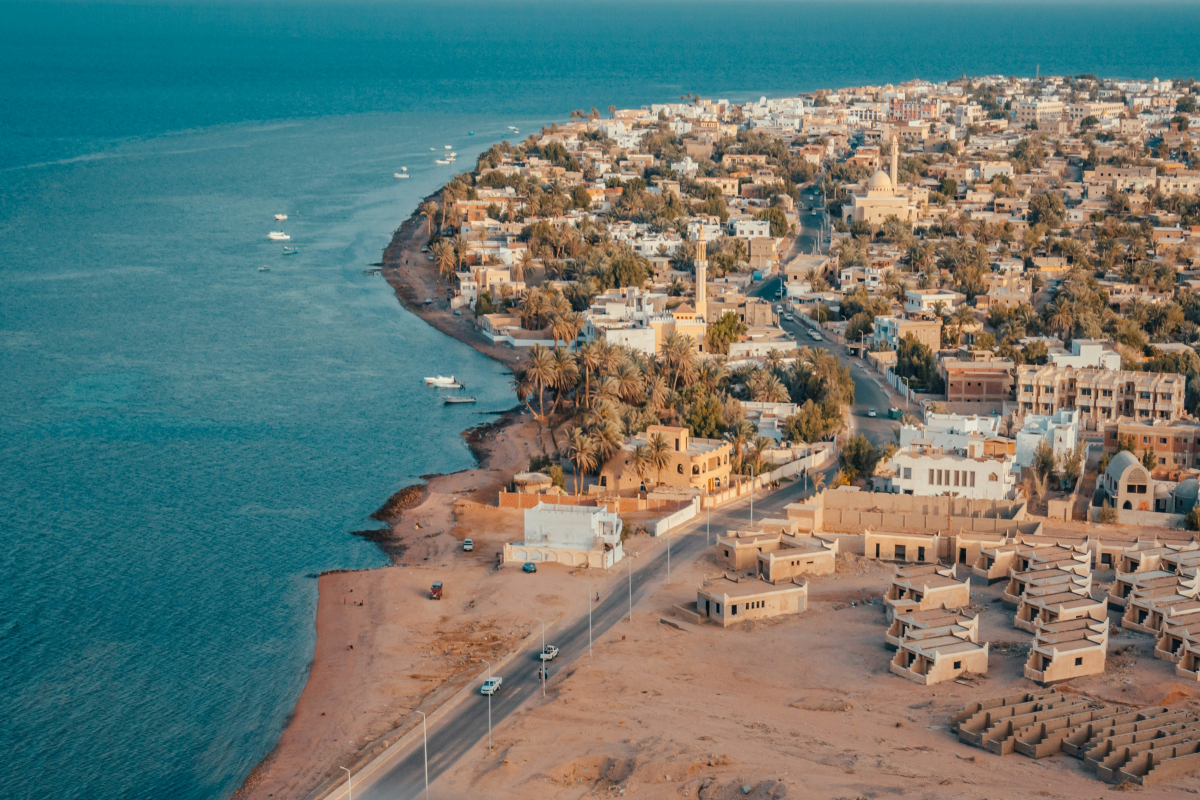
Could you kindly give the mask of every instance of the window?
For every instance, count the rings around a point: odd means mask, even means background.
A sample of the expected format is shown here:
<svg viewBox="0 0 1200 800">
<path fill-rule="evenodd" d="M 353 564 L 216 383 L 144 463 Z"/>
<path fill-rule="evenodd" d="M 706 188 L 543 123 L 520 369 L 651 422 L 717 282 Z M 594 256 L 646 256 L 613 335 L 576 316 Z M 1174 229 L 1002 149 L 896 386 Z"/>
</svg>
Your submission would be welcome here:
<svg viewBox="0 0 1200 800">
<path fill-rule="evenodd" d="M 730 553 L 731 552 L 727 549 L 725 550 L 724 551 L 724 555 L 725 557 L 729 557 Z"/>
<path fill-rule="evenodd" d="M 735 603 L 731 607 L 731 615 L 737 615 L 738 611 L 738 607 Z"/>
<path fill-rule="evenodd" d="M 1075 666 L 1082 666 L 1083 662 L 1083 658 L 1081 657 L 1076 657 L 1075 660 Z"/>
<path fill-rule="evenodd" d="M 1090 396 L 1091 394 L 1091 389 L 1089 388 L 1082 388 L 1080 391 L 1081 395 L 1086 396 Z"/>
<path fill-rule="evenodd" d="M 911 479 L 912 475 L 911 472 L 911 468 L 905 467 L 903 470 L 903 479 Z"/>
<path fill-rule="evenodd" d="M 960 661 L 954 661 L 953 664 L 953 669 L 961 669 L 962 662 Z"/>
<path fill-rule="evenodd" d="M 993 473 L 992 473 L 987 477 L 989 477 L 989 481 L 994 482 L 998 481 L 999 479 L 997 474 Z"/>
<path fill-rule="evenodd" d="M 925 562 L 925 548 L 919 545 L 918 550 L 917 562 Z"/>
<path fill-rule="evenodd" d="M 897 560 L 902 560 L 906 558 L 906 545 L 895 545 L 894 550 L 894 558 Z"/>
<path fill-rule="evenodd" d="M 1166 444 L 1168 440 L 1164 437 L 1160 437 L 1159 442 L 1161 444 Z"/>
<path fill-rule="evenodd" d="M 934 469 L 930 469 L 929 472 L 929 483 L 930 485 L 934 485 L 934 476 L 935 472 Z"/>
<path fill-rule="evenodd" d="M 677 470 L 678 474 L 684 474 L 684 471 L 683 464 L 681 463 L 677 465 Z"/>
</svg>

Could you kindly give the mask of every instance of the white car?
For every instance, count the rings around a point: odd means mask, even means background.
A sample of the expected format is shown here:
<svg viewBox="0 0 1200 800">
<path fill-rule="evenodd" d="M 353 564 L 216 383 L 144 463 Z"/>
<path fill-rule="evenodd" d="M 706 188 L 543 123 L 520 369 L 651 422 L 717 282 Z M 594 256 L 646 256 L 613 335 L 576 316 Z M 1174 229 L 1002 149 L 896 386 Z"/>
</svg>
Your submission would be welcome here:
<svg viewBox="0 0 1200 800">
<path fill-rule="evenodd" d="M 470 537 L 463 540 L 462 547 L 463 551 L 468 552 L 473 551 L 473 541 Z"/>
<path fill-rule="evenodd" d="M 539 655 L 540 659 L 544 662 L 550 661 L 558 655 L 559 649 L 552 645 L 546 645 L 543 651 Z"/>
<path fill-rule="evenodd" d="M 481 695 L 493 695 L 501 686 L 503 679 L 497 676 L 498 677 L 491 677 L 485 680 L 481 687 Z"/>
</svg>

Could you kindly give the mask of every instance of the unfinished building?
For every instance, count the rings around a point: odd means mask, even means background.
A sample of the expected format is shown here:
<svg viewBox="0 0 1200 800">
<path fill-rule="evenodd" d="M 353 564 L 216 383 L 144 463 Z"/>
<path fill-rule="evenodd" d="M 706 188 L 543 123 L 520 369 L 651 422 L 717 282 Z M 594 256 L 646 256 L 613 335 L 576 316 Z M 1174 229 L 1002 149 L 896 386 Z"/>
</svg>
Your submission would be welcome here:
<svg viewBox="0 0 1200 800">
<path fill-rule="evenodd" d="M 1028 592 L 1020 599 L 1014 619 L 1014 627 L 1034 634 L 1039 623 L 1048 624 L 1082 618 L 1089 618 L 1099 621 L 1107 618 L 1107 599 L 1095 600 L 1091 597 L 1089 592 L 1072 585 L 1046 587 L 1046 590 Z"/>
<path fill-rule="evenodd" d="M 1040 690 L 970 704 L 951 717 L 951 728 L 963 742 L 1003 755 L 1017 752 L 1039 760 L 1061 752 L 1080 758 L 1100 779 L 1113 783 L 1131 782 L 1147 786 L 1164 784 L 1200 770 L 1200 716 L 1194 710 L 1171 711 L 1164 706 L 1138 710 L 1098 703 L 1088 697 L 1064 695 L 1053 690 Z"/>
<path fill-rule="evenodd" d="M 745 621 L 801 613 L 807 609 L 808 587 L 806 583 L 792 582 L 781 585 L 775 585 L 756 578 L 723 575 L 714 579 L 706 579 L 698 588 L 695 608 L 683 606 L 677 607 L 677 611 L 682 611 L 685 618 L 695 622 L 708 622 L 725 627 Z"/>
<path fill-rule="evenodd" d="M 1156 638 L 1154 654 L 1157 658 L 1179 663 L 1187 646 L 1200 644 L 1200 618 L 1189 621 L 1184 616 L 1183 621 L 1165 622 Z"/>
<path fill-rule="evenodd" d="M 788 581 L 802 575 L 829 575 L 835 571 L 839 544 L 837 540 L 829 542 L 817 537 L 781 531 L 731 531 L 726 535 L 717 538 L 717 559 L 726 567 L 735 571 L 753 570 L 755 574 L 770 582 Z"/>
<path fill-rule="evenodd" d="M 957 678 L 965 673 L 986 674 L 988 665 L 988 643 L 980 644 L 970 638 L 970 631 L 965 627 L 953 626 L 957 629 L 944 629 L 936 631 L 914 631 L 900 641 L 889 667 L 891 672 L 907 679 L 923 685 L 930 685 Z"/>
<path fill-rule="evenodd" d="M 979 619 L 977 614 L 973 617 L 940 608 L 926 611 L 916 611 L 898 614 L 894 616 L 885 635 L 885 643 L 894 648 L 899 647 L 902 640 L 909 637 L 916 638 L 936 635 L 950 630 L 958 635 L 961 631 L 970 642 L 978 642 Z"/>
<path fill-rule="evenodd" d="M 1176 665 L 1176 674 L 1181 677 L 1188 678 L 1194 681 L 1200 681 L 1200 643 L 1189 643 L 1183 647 L 1179 660 Z"/>
<path fill-rule="evenodd" d="M 1038 624 L 1035 629 L 1035 638 L 1024 668 L 1024 677 L 1043 684 L 1052 683 L 1104 672 L 1109 632 L 1109 619 L 1098 621 L 1086 617 L 1063 622 Z"/>
<path fill-rule="evenodd" d="M 942 567 L 931 565 L 897 565 L 884 598 L 889 623 L 898 614 L 937 609 L 957 609 L 970 604 L 970 581 L 956 581 L 953 567 Z"/>
<path fill-rule="evenodd" d="M 1026 542 L 1022 536 L 992 547 L 981 547 L 979 556 L 971 565 L 971 574 L 992 583 L 1007 578 L 1014 572 L 1025 572 L 1038 568 L 1054 568 L 1085 575 L 1090 574 L 1091 558 L 1086 544 L 1047 544 Z"/>
<path fill-rule="evenodd" d="M 1037 565 L 1034 569 L 1024 572 L 1012 572 L 1002 595 L 1003 601 L 1013 607 L 1019 605 L 1021 598 L 1028 593 L 1034 595 L 1052 593 L 1072 586 L 1089 592 L 1091 587 L 1091 575 L 1062 570 L 1054 565 L 1043 569 L 1044 565 Z"/>
<path fill-rule="evenodd" d="M 1200 619 L 1200 601 L 1196 600 L 1193 595 L 1184 595 L 1177 592 L 1155 596 L 1132 596 L 1128 602 L 1120 623 L 1123 628 L 1153 635 L 1157 635 L 1163 628 L 1164 624 L 1174 625 Z"/>
</svg>

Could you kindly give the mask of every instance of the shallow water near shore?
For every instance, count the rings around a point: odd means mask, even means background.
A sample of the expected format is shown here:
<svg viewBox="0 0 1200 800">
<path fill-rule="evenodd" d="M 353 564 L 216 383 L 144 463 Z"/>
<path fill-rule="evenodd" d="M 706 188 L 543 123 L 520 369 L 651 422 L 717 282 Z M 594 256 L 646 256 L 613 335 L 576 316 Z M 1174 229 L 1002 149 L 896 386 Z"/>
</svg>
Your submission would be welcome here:
<svg viewBox="0 0 1200 800">
<path fill-rule="evenodd" d="M 514 403 L 504 369 L 402 311 L 382 278 L 364 275 L 404 216 L 453 172 L 432 162 L 450 143 L 464 171 L 490 142 L 582 108 L 672 101 L 685 91 L 736 99 L 857 83 L 989 73 L 1078 72 L 1149 78 L 1194 75 L 1200 56 L 1188 37 L 1198 29 L 1200 10 L 1185 4 L 868 3 L 432 4 L 0 3 L 0 293 L 0 522 L 5 530 L 0 589 L 0 793 L 11 798 L 220 798 L 229 796 L 274 744 L 303 684 L 313 647 L 317 571 L 383 565 L 377 548 L 352 534 L 387 497 L 422 474 L 452 472 L 472 463 L 459 431 Z M 440 372 L 466 380 L 478 406 L 443 407 L 419 379 Z M 300 253 L 288 257 L 265 233 L 285 229 Z M 402 165 L 413 178 L 392 179 Z"/>
</svg>

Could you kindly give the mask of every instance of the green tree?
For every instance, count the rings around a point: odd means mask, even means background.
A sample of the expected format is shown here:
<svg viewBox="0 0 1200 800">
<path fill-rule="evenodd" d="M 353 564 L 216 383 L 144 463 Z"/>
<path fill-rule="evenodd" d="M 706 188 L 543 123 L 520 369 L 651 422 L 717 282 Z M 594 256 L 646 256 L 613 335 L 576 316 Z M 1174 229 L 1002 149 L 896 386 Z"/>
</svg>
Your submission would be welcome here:
<svg viewBox="0 0 1200 800">
<path fill-rule="evenodd" d="M 1034 452 L 1031 467 L 1039 481 L 1043 481 L 1053 472 L 1056 462 L 1055 454 L 1052 447 L 1048 441 L 1042 439 L 1038 444 Z"/>
<path fill-rule="evenodd" d="M 872 476 L 879 461 L 884 452 L 876 447 L 862 434 L 858 434 L 847 441 L 838 457 L 839 465 L 844 473 L 852 480 L 859 476 L 867 478 Z"/>
<path fill-rule="evenodd" d="M 721 437 L 725 429 L 722 404 L 717 397 L 712 394 L 708 394 L 692 405 L 691 409 L 686 421 L 686 426 L 690 429 L 692 437 L 704 439 L 716 439 Z"/>
<path fill-rule="evenodd" d="M 710 352 L 727 354 L 731 343 L 737 341 L 739 337 L 748 331 L 748 327 L 738 317 L 734 312 L 727 311 L 714 323 L 709 327 L 707 338 Z"/>
<path fill-rule="evenodd" d="M 935 358 L 930 348 L 916 339 L 910 332 L 899 342 L 895 372 L 900 377 L 910 379 L 910 385 L 919 390 L 923 390 L 935 394 L 944 393 L 944 382 L 938 373 Z"/>
<path fill-rule="evenodd" d="M 790 227 L 783 210 L 778 207 L 771 207 L 755 214 L 755 219 L 760 220 L 768 220 L 770 223 L 770 232 L 772 237 L 781 238 L 788 234 Z"/>
<path fill-rule="evenodd" d="M 1141 462 L 1147 470 L 1152 470 L 1157 466 L 1158 460 L 1155 451 L 1147 447 L 1143 452 L 1141 459 Z"/>
</svg>

